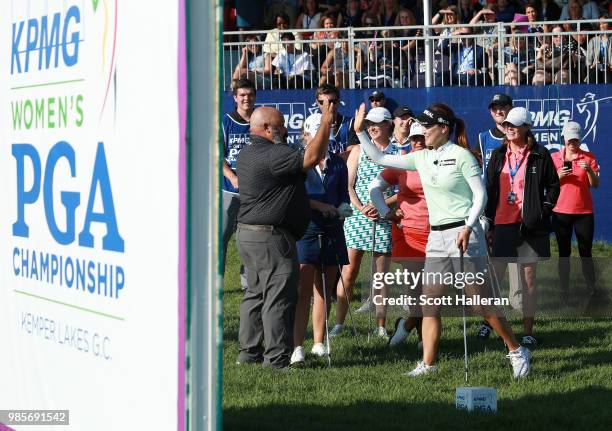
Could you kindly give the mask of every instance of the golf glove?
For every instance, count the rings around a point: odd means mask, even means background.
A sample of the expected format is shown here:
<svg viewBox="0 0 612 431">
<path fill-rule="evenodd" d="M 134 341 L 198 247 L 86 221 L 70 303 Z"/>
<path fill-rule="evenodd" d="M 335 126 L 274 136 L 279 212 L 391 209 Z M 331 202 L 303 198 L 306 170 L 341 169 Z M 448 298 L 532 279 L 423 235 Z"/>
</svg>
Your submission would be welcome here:
<svg viewBox="0 0 612 431">
<path fill-rule="evenodd" d="M 484 216 L 482 214 L 479 218 L 479 222 L 485 234 L 486 233 L 487 233 L 490 227 L 489 220 Z"/>
<path fill-rule="evenodd" d="M 344 219 L 351 216 L 353 212 L 349 204 L 348 204 L 344 202 L 337 207 L 339 217 L 340 219 Z"/>
</svg>

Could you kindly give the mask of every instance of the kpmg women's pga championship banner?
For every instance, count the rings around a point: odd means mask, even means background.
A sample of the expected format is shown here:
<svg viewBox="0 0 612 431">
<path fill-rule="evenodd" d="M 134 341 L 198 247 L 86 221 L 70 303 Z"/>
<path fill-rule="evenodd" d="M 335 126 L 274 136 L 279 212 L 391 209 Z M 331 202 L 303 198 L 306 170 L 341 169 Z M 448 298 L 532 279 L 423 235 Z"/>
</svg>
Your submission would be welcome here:
<svg viewBox="0 0 612 431">
<path fill-rule="evenodd" d="M 562 146 L 561 130 L 566 122 L 571 120 L 579 122 L 583 131 L 583 148 L 593 152 L 601 165 L 601 186 L 593 192 L 595 204 L 595 239 L 612 242 L 612 224 L 608 223 L 612 216 L 612 179 L 607 172 L 612 163 L 612 86 L 604 84 L 594 85 L 530 86 L 510 87 L 453 87 L 394 89 L 381 88 L 387 99 L 386 106 L 391 112 L 399 105 L 409 106 L 415 112 L 425 109 L 430 103 L 441 102 L 449 104 L 460 118 L 464 119 L 467 125 L 470 145 L 477 146 L 478 133 L 494 126 L 488 108 L 492 96 L 498 92 L 506 93 L 514 99 L 514 106 L 523 106 L 532 113 L 532 129 L 537 140 L 554 152 Z M 283 113 L 288 131 L 288 143 L 299 144 L 304 120 L 308 115 L 319 111 L 314 90 L 257 90 L 257 106 L 273 106 Z M 368 103 L 368 97 L 374 89 L 365 90 L 341 90 L 341 105 L 338 111 L 351 118 L 361 102 Z M 234 102 L 230 91 L 224 94 L 224 109 L 226 113 L 234 109 Z"/>
<path fill-rule="evenodd" d="M 58 426 L 53 429 L 97 430 L 140 429 L 176 429 L 182 419 L 183 371 L 179 300 L 182 287 L 179 279 L 180 191 L 179 46 L 179 2 L 134 2 L 111 0 L 4 0 L 0 21 L 0 168 L 3 200 L 0 212 L 0 409 L 36 410 L 47 409 L 68 410 L 70 426 Z"/>
</svg>

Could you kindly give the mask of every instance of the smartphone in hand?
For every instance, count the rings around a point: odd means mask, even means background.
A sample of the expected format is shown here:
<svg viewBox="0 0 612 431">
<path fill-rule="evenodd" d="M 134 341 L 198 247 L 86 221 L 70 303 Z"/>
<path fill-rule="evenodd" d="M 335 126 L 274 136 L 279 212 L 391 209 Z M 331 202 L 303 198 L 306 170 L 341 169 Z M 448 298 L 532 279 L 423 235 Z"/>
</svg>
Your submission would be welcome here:
<svg viewBox="0 0 612 431">
<path fill-rule="evenodd" d="M 565 169 L 572 171 L 572 161 L 564 161 L 564 163 L 563 165 Z"/>
</svg>

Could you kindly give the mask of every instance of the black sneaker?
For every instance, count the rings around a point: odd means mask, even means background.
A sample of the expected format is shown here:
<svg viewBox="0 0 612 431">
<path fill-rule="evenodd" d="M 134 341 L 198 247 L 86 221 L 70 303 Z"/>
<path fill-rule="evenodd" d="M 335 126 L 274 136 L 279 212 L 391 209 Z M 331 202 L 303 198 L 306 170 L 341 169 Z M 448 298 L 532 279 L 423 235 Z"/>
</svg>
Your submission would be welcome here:
<svg viewBox="0 0 612 431">
<path fill-rule="evenodd" d="M 476 334 L 476 338 L 483 340 L 487 340 L 492 332 L 492 328 L 488 323 L 484 322 L 483 322 Z"/>
</svg>

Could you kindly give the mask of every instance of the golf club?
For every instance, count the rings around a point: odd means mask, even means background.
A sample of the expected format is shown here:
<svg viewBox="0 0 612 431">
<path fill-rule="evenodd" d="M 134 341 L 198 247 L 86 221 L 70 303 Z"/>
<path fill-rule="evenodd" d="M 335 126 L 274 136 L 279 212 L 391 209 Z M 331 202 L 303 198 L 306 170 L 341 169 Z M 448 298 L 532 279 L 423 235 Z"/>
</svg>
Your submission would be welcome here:
<svg viewBox="0 0 612 431">
<path fill-rule="evenodd" d="M 342 265 L 340 264 L 339 257 L 337 250 L 337 244 L 335 239 L 333 235 L 327 234 L 331 240 L 334 251 L 336 262 L 338 269 L 339 278 L 345 295 L 347 304 L 348 312 L 351 323 L 353 335 L 357 335 L 356 327 L 353 318 L 348 293 L 345 286 L 344 280 L 342 274 Z M 330 226 L 326 224 L 325 228 L 326 232 Z"/>
<path fill-rule="evenodd" d="M 467 332 L 465 296 L 465 285 L 462 290 L 463 302 L 462 306 L 463 324 L 464 358 L 465 387 L 457 387 L 455 393 L 455 405 L 457 409 L 472 411 L 478 411 L 497 412 L 497 392 L 495 388 L 483 387 L 474 387 L 470 386 L 469 381 L 468 353 L 467 340 Z M 465 270 L 464 259 L 464 252 L 462 248 L 459 248 L 460 270 L 463 275 Z"/>
<path fill-rule="evenodd" d="M 373 327 L 373 323 L 372 312 L 377 307 L 373 306 L 374 296 L 374 284 L 375 263 L 376 265 L 375 258 L 376 230 L 376 225 L 377 221 L 373 219 L 372 224 L 372 237 L 371 256 L 371 260 L 370 295 L 369 299 L 372 303 L 369 309 L 368 339 L 368 343 L 374 330 Z"/>
<path fill-rule="evenodd" d="M 323 235 L 318 233 L 318 241 L 320 249 L 319 257 L 321 274 L 323 295 L 324 299 L 325 313 L 325 328 L 326 350 L 328 363 L 328 367 L 331 367 L 331 357 L 329 337 L 328 318 L 328 311 L 326 279 L 324 259 L 323 244 Z"/>
<path fill-rule="evenodd" d="M 468 383 L 468 359 L 467 336 L 466 320 L 465 301 L 465 286 L 462 290 L 463 301 L 462 305 L 463 325 L 463 330 L 464 352 L 464 364 L 465 378 L 466 386 Z M 464 271 L 464 254 L 463 249 L 460 248 L 460 271 L 463 275 Z"/>
<path fill-rule="evenodd" d="M 488 248 L 487 249 L 487 265 L 489 272 L 489 276 L 491 280 L 492 291 L 494 298 L 502 298 L 502 294 L 498 276 L 494 265 L 491 258 Z M 505 306 L 502 304 L 500 307 L 505 317 L 507 318 L 507 314 Z"/>
</svg>

